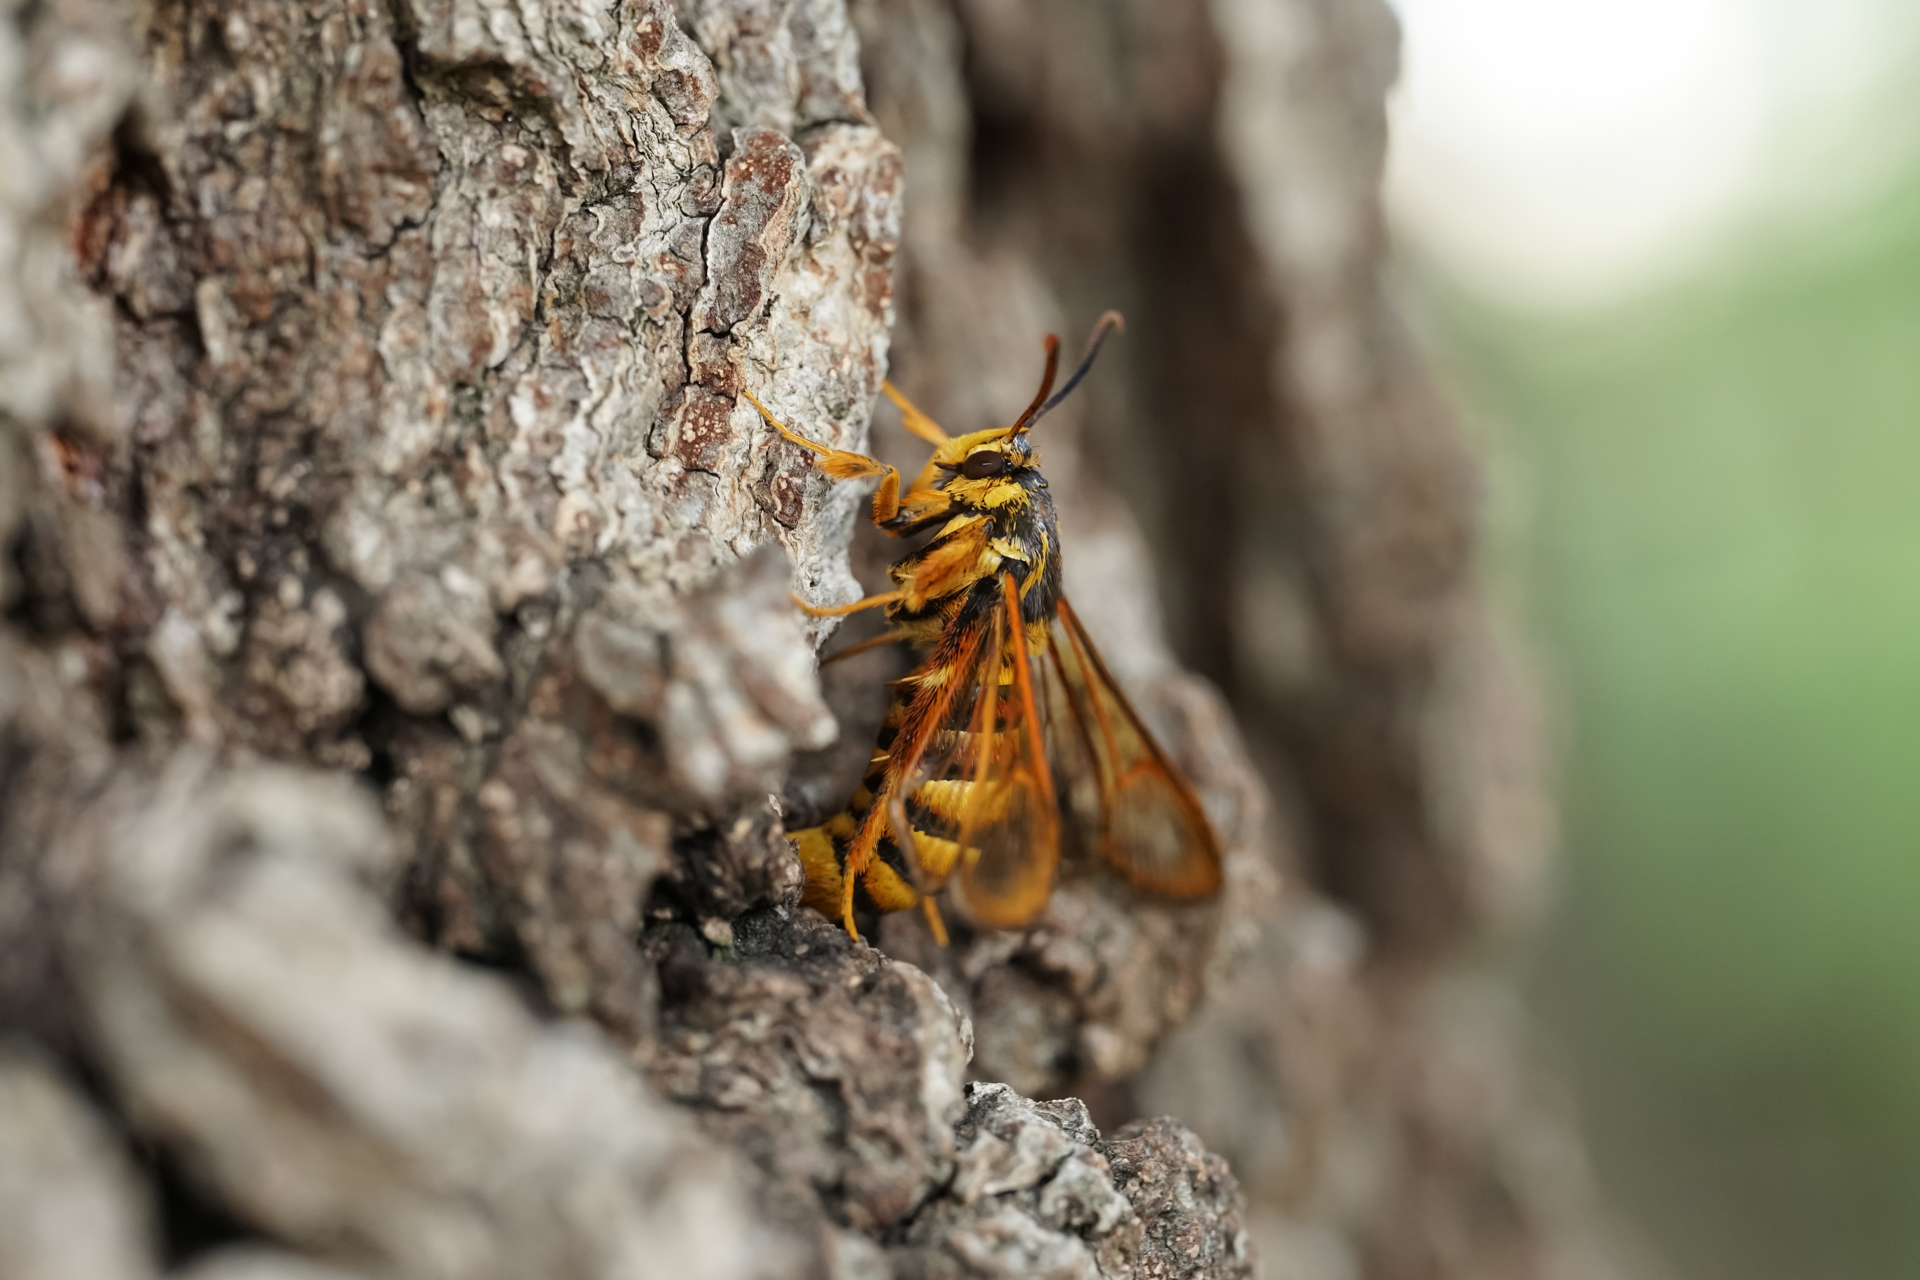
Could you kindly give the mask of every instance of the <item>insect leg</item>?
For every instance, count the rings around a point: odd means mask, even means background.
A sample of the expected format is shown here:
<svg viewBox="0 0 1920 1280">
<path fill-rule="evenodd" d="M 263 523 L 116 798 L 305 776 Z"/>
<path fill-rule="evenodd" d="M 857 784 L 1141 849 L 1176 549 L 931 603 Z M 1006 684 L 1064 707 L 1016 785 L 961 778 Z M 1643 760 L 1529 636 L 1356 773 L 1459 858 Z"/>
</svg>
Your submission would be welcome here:
<svg viewBox="0 0 1920 1280">
<path fill-rule="evenodd" d="M 900 476 L 895 467 L 865 455 L 827 447 L 798 434 L 779 421 L 752 393 L 743 389 L 741 393 L 782 437 L 817 455 L 816 465 L 821 472 L 836 480 L 881 477 L 882 483 L 872 502 L 871 517 L 875 524 L 883 524 L 898 515 L 900 503 Z"/>
<path fill-rule="evenodd" d="M 916 893 L 928 925 L 937 945 L 945 949 L 949 944 L 949 936 L 935 898 L 939 886 L 927 884 L 919 850 L 921 846 L 906 810 L 905 791 L 917 789 L 917 783 L 895 793 L 888 804 L 888 817 L 895 844 L 903 852 L 912 873 L 912 887 Z"/>
<path fill-rule="evenodd" d="M 936 446 L 946 444 L 951 437 L 926 414 L 915 406 L 888 381 L 883 381 L 882 390 L 891 402 L 900 409 L 903 416 L 903 426 L 908 432 L 925 441 Z"/>
<path fill-rule="evenodd" d="M 950 939 L 936 900 L 931 896 L 922 896 L 921 903 L 924 914 L 937 946 L 945 948 L 949 945 Z"/>
<path fill-rule="evenodd" d="M 895 591 L 865 597 L 849 604 L 833 606 L 816 606 L 809 603 L 797 594 L 789 593 L 794 602 L 803 612 L 814 617 L 832 617 L 843 616 L 871 608 L 887 605 L 900 600 L 904 595 L 904 591 Z"/>
<path fill-rule="evenodd" d="M 911 434 L 937 447 L 948 443 L 951 437 L 923 411 L 909 401 L 891 382 L 883 381 L 882 388 L 884 393 L 903 414 L 902 427 Z M 931 459 L 907 489 L 908 498 L 931 491 L 940 473 L 938 466 Z"/>
<path fill-rule="evenodd" d="M 823 667 L 887 645 L 904 642 L 906 637 L 898 633 L 889 631 L 867 638 L 819 659 L 818 666 Z"/>
</svg>

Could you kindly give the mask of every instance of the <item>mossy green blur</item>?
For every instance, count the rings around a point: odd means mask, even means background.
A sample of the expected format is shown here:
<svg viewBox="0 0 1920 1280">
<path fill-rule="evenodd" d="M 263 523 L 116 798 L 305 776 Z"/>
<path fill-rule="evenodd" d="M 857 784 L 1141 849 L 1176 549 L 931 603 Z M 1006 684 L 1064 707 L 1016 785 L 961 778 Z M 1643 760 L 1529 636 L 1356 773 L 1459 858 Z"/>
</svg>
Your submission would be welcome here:
<svg viewBox="0 0 1920 1280">
<path fill-rule="evenodd" d="M 1535 992 L 1578 1076 L 1604 1182 L 1684 1280 L 1907 1280 L 1920 1274 L 1920 176 L 1862 210 L 1728 254 L 1710 275 L 1603 316 L 1555 324 L 1500 315 L 1439 291 L 1427 292 L 1439 351 L 1474 419 L 1514 461 L 1518 481 L 1496 505 L 1496 554 L 1517 577 L 1566 714 L 1569 893 Z"/>
</svg>

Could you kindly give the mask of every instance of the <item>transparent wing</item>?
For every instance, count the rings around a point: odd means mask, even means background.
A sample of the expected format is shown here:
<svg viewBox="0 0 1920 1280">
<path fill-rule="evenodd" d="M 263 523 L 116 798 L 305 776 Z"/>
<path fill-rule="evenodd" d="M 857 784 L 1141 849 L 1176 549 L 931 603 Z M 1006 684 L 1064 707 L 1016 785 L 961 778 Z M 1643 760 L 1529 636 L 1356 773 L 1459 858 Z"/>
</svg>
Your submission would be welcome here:
<svg viewBox="0 0 1920 1280">
<path fill-rule="evenodd" d="M 1001 600 L 987 621 L 980 661 L 972 667 L 944 725 L 927 737 L 926 751 L 908 766 L 893 822 L 897 840 L 911 839 L 920 888 L 929 894 L 953 882 L 962 909 L 975 923 L 994 928 L 1020 928 L 1043 909 L 1052 891 L 1059 856 L 1060 814 L 1046 755 L 1031 655 L 1018 615 L 1017 591 L 1009 574 L 1000 578 Z"/>
<path fill-rule="evenodd" d="M 1055 733 L 1062 766 L 1076 782 L 1075 811 L 1084 814 L 1100 854 L 1131 884 L 1175 899 L 1212 896 L 1221 886 L 1221 860 L 1218 842 L 1194 792 L 1176 772 L 1111 677 L 1067 601 L 1063 597 L 1049 645 L 1050 666 L 1058 681 L 1053 689 L 1054 715 L 1066 721 Z"/>
</svg>

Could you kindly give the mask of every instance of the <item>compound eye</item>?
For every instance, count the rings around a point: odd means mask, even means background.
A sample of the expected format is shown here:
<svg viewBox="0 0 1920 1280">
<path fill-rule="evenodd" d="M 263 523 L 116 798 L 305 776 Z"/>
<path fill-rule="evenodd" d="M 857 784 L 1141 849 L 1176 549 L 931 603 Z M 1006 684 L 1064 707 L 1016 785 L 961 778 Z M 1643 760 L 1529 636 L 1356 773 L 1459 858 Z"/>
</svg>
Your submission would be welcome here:
<svg viewBox="0 0 1920 1280">
<path fill-rule="evenodd" d="M 969 479 L 981 479 L 1002 475 L 1007 470 L 1007 460 L 1004 454 L 991 450 L 983 450 L 969 455 L 964 461 L 961 467 L 962 474 Z"/>
</svg>

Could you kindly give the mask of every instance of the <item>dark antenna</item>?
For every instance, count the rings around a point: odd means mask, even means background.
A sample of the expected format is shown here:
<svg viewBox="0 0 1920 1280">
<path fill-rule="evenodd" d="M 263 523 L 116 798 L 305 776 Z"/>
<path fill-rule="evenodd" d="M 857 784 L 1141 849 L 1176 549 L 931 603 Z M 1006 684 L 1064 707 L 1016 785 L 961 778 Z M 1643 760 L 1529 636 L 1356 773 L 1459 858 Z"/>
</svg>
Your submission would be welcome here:
<svg viewBox="0 0 1920 1280">
<path fill-rule="evenodd" d="M 1035 422 L 1055 407 L 1073 391 L 1089 371 L 1105 340 L 1112 332 L 1124 330 L 1124 319 L 1118 311 L 1109 310 L 1099 318 L 1090 337 L 1086 351 L 1079 365 L 1064 385 L 1036 409 L 1030 408 L 1014 429 L 1016 433 L 1029 430 Z M 1049 372 L 1052 368 L 1052 357 L 1050 351 Z M 1046 389 L 1043 385 L 1042 396 Z M 1050 376 L 1047 385 L 1051 384 Z"/>
<path fill-rule="evenodd" d="M 1059 343 L 1058 335 L 1048 334 L 1044 340 L 1046 355 L 1045 369 L 1040 387 L 1029 406 L 1010 430 L 1014 434 L 1022 433 L 1039 412 L 1044 412 L 1043 404 L 1053 386 L 1057 372 Z"/>
</svg>

